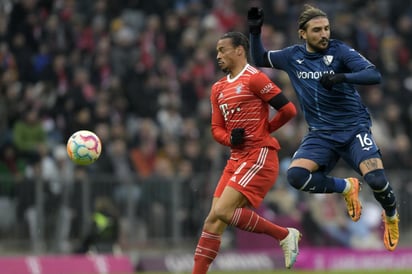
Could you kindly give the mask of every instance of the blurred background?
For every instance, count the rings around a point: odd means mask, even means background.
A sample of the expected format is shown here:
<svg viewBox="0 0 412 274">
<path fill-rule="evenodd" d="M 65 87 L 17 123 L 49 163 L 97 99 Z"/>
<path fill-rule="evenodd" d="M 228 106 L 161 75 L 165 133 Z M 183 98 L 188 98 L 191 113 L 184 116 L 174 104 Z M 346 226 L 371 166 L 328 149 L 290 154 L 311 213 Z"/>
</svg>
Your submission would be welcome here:
<svg viewBox="0 0 412 274">
<path fill-rule="evenodd" d="M 217 39 L 225 32 L 234 30 L 248 33 L 246 16 L 249 6 L 259 5 L 265 8 L 265 23 L 262 36 L 266 49 L 279 49 L 298 41 L 296 20 L 304 3 L 313 3 L 328 13 L 332 28 L 332 36 L 350 44 L 376 65 L 384 76 L 381 85 L 359 87 L 360 92 L 373 117 L 373 132 L 381 149 L 387 173 L 398 197 L 401 220 L 401 247 L 412 247 L 412 59 L 412 1 L 394 0 L 301 1 L 297 0 L 236 1 L 232 0 L 54 0 L 0 0 L 0 253 L 5 255 L 16 254 L 78 254 L 90 252 L 129 254 L 171 249 L 193 251 L 218 178 L 228 155 L 228 150 L 215 142 L 210 135 L 210 117 L 209 94 L 212 83 L 222 76 L 215 63 L 215 47 Z M 380 208 L 373 198 L 369 187 L 365 184 L 361 194 L 364 205 L 361 221 L 355 224 L 347 218 L 343 199 L 338 195 L 309 195 L 290 188 L 284 177 L 289 161 L 307 128 L 300 115 L 275 134 L 282 146 L 280 153 L 281 171 L 279 179 L 259 210 L 264 216 L 280 224 L 300 228 L 304 236 L 301 246 L 383 250 Z M 103 151 L 98 161 L 87 167 L 75 166 L 66 155 L 65 142 L 72 133 L 81 129 L 93 130 L 102 139 Z M 224 234 L 223 249 L 246 249 L 266 247 L 268 241 L 250 240 L 248 235 L 230 229 Z M 286 74 L 277 70 L 263 69 L 296 104 L 296 99 Z M 340 162 L 333 174 L 345 177 L 356 175 Z"/>
</svg>

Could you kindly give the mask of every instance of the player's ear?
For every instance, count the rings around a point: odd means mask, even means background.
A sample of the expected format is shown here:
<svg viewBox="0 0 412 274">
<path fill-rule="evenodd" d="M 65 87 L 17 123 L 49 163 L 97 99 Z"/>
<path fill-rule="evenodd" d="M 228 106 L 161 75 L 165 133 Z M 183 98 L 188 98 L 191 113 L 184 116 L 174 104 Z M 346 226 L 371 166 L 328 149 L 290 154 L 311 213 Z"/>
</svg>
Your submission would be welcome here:
<svg viewBox="0 0 412 274">
<path fill-rule="evenodd" d="M 305 41 L 306 37 L 306 34 L 304 30 L 300 29 L 298 31 L 298 35 L 299 39 L 304 39 Z"/>
</svg>

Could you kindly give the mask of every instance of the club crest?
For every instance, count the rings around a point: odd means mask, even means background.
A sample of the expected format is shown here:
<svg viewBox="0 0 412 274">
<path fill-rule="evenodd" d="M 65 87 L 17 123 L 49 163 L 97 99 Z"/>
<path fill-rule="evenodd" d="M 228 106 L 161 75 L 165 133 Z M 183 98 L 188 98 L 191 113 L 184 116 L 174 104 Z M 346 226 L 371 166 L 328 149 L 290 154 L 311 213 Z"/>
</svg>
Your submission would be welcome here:
<svg viewBox="0 0 412 274">
<path fill-rule="evenodd" d="M 333 56 L 331 55 L 325 55 L 324 57 L 323 55 L 323 60 L 326 65 L 328 66 L 332 63 L 333 59 Z"/>
<path fill-rule="evenodd" d="M 236 86 L 236 94 L 238 94 L 242 91 L 243 85 L 244 84 L 238 84 L 240 85 Z"/>
</svg>

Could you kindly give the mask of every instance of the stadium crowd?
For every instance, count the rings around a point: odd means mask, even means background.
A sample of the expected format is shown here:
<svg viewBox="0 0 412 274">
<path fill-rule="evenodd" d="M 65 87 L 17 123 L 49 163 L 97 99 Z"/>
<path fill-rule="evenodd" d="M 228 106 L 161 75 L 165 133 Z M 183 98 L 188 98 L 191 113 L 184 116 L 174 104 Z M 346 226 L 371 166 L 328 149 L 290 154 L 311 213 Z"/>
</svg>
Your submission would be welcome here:
<svg viewBox="0 0 412 274">
<path fill-rule="evenodd" d="M 0 226 L 3 233 L 34 237 L 38 227 L 34 211 L 35 203 L 35 182 L 40 179 L 44 182 L 46 228 L 59 226 L 53 242 L 63 242 L 72 236 L 84 235 L 79 199 L 83 181 L 97 182 L 92 189 L 92 197 L 108 196 L 117 207 L 123 234 L 135 234 L 134 227 L 126 218 L 134 215 L 148 226 L 141 239 L 170 235 L 171 216 L 176 216 L 183 225 L 182 236 L 193 237 L 197 235 L 209 206 L 208 198 L 228 152 L 212 140 L 209 125 L 210 116 L 209 95 L 211 84 L 222 75 L 216 65 L 215 41 L 225 32 L 235 30 L 247 33 L 246 12 L 251 5 L 264 6 L 266 17 L 262 35 L 266 48 L 280 48 L 298 41 L 295 19 L 306 0 L 265 0 L 257 1 L 211 0 L 206 1 L 194 0 L 94 0 L 2 0 L 0 6 L 0 205 L 4 209 L 16 207 L 15 211 L 6 211 L 16 215 L 2 218 Z M 412 192 L 409 174 L 403 171 L 412 169 L 412 5 L 410 1 L 396 0 L 311 1 L 328 13 L 334 30 L 332 36 L 351 44 L 376 65 L 384 77 L 381 85 L 360 87 L 361 94 L 373 117 L 373 131 L 384 156 L 386 167 L 400 197 L 401 229 L 405 230 L 412 225 L 410 213 Z M 354 237 L 363 237 L 378 227 L 373 204 L 365 206 L 365 223 L 353 228 L 346 216 L 339 216 L 345 207 L 332 197 L 319 196 L 311 199 L 290 189 L 282 176 L 265 204 L 266 211 L 302 226 L 310 236 L 318 229 L 331 236 L 327 244 L 324 238 L 311 237 L 309 245 L 335 244 L 356 247 Z M 73 132 L 82 128 L 97 132 L 103 142 L 103 151 L 99 161 L 88 167 L 78 167 L 69 162 L 65 153 L 65 142 Z M 276 134 L 282 147 L 279 156 L 285 167 L 306 129 L 302 117 L 297 117 Z M 287 76 L 279 71 L 263 69 L 267 74 L 297 103 Z M 172 196 L 175 182 L 179 182 L 179 214 L 172 214 Z M 15 223 L 26 224 L 16 231 L 10 229 Z M 64 245 L 52 247 L 59 251 L 69 250 Z"/>
</svg>

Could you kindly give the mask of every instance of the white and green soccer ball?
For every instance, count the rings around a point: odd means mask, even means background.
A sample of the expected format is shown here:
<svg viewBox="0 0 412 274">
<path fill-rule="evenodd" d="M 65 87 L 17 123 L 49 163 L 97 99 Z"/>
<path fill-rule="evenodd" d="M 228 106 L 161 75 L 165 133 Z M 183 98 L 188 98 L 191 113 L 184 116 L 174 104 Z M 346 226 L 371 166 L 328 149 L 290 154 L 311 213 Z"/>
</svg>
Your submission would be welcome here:
<svg viewBox="0 0 412 274">
<path fill-rule="evenodd" d="M 67 142 L 67 152 L 70 159 L 75 163 L 81 165 L 89 165 L 95 162 L 99 157 L 101 153 L 102 147 L 101 142 L 99 138 L 94 132 L 87 130 L 79 130 L 71 135 Z"/>
</svg>

